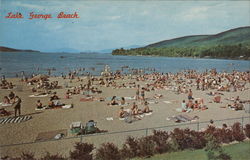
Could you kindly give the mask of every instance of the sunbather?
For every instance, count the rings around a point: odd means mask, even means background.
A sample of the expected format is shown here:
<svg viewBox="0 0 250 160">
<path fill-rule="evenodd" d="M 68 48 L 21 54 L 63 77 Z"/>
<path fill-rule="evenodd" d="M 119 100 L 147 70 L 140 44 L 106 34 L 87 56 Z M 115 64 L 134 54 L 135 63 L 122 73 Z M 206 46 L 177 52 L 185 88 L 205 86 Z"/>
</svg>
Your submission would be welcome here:
<svg viewBox="0 0 250 160">
<path fill-rule="evenodd" d="M 128 114 L 128 112 L 124 111 L 124 109 L 125 108 L 121 107 L 119 113 L 118 114 L 119 118 L 125 118 Z"/>
<path fill-rule="evenodd" d="M 135 115 L 139 114 L 139 110 L 138 107 L 135 102 L 134 102 L 131 108 L 131 111 L 132 115 Z"/>
<path fill-rule="evenodd" d="M 56 93 L 55 91 L 52 97 L 51 95 L 51 99 L 54 100 L 58 100 L 59 98 L 56 94 Z"/>
<path fill-rule="evenodd" d="M 187 105 L 184 99 L 181 104 L 181 106 L 182 112 L 186 112 L 187 108 Z"/>
<path fill-rule="evenodd" d="M 123 97 L 121 97 L 121 105 L 125 105 L 125 98 Z"/>
<path fill-rule="evenodd" d="M 1 108 L 0 111 L 0 115 L 2 116 L 6 116 L 10 115 L 10 112 L 7 111 L 3 108 Z"/>
<path fill-rule="evenodd" d="M 37 100 L 36 108 L 38 109 L 42 109 L 43 107 L 42 102 L 41 104 L 40 100 Z"/>
<path fill-rule="evenodd" d="M 4 104 L 10 104 L 10 99 L 6 96 L 4 96 L 3 101 Z"/>
<path fill-rule="evenodd" d="M 149 109 L 148 102 L 146 100 L 144 103 L 144 109 L 141 111 L 144 113 L 148 113 L 153 111 Z"/>
<path fill-rule="evenodd" d="M 9 98 L 10 100 L 14 99 L 15 95 L 12 91 L 11 91 L 9 95 Z"/>
<path fill-rule="evenodd" d="M 110 105 L 118 105 L 118 104 L 115 99 L 116 99 L 116 96 L 113 96 L 110 103 L 107 104 Z"/>
<path fill-rule="evenodd" d="M 221 96 L 215 96 L 213 100 L 215 103 L 220 103 L 221 101 Z"/>
<path fill-rule="evenodd" d="M 193 94 L 191 89 L 189 89 L 188 96 L 188 100 L 189 100 L 193 99 L 193 96 L 192 98 Z"/>
<path fill-rule="evenodd" d="M 52 98 L 51 100 L 50 98 L 49 104 L 48 102 L 48 107 L 51 108 L 55 107 L 55 105 Z"/>
</svg>

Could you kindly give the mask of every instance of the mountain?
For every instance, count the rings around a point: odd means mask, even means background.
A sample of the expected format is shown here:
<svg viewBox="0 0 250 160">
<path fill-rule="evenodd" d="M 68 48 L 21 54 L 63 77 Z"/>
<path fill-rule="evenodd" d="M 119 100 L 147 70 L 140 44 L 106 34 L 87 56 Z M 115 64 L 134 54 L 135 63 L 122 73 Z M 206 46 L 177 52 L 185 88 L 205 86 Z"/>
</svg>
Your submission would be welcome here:
<svg viewBox="0 0 250 160">
<path fill-rule="evenodd" d="M 237 59 L 240 57 L 246 59 L 250 59 L 250 26 L 245 26 L 247 27 L 243 27 L 232 29 L 227 31 L 212 35 L 194 35 L 176 38 L 162 41 L 147 45 L 148 46 L 138 48 L 128 49 L 120 48 L 122 49 L 116 49 L 112 51 L 112 55 L 153 55 L 157 56 L 180 57 L 201 57 L 224 58 Z"/>
<path fill-rule="evenodd" d="M 56 49 L 50 52 L 54 52 L 67 53 L 80 53 L 80 51 L 72 48 L 58 48 L 60 49 Z"/>
<path fill-rule="evenodd" d="M 160 48 L 171 47 L 185 47 L 204 46 L 211 46 L 220 44 L 221 45 L 228 45 L 238 43 L 250 43 L 250 26 L 246 27 L 242 27 L 233 29 L 223 32 L 213 35 L 200 35 L 188 36 L 172 39 L 159 42 L 148 45 L 146 47 Z"/>
<path fill-rule="evenodd" d="M 0 46 L 0 52 L 38 52 L 40 51 L 30 50 L 25 50 L 17 49 L 6 47 Z"/>
</svg>

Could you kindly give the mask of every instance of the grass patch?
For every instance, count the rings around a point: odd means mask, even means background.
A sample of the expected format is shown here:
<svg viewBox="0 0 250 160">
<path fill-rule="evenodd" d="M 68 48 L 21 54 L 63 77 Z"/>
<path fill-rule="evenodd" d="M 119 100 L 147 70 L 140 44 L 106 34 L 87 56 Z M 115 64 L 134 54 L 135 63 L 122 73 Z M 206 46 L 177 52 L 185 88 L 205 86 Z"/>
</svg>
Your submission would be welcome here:
<svg viewBox="0 0 250 160">
<path fill-rule="evenodd" d="M 207 160 L 206 152 L 202 149 L 198 150 L 188 150 L 177 152 L 167 153 L 163 154 L 159 154 L 147 159 L 148 160 Z M 250 141 L 246 141 L 248 142 L 243 142 L 235 144 L 233 144 L 221 147 L 225 150 L 225 152 L 228 154 L 232 157 L 232 160 L 249 160 L 250 154 Z M 136 158 L 132 160 L 140 160 L 143 158 Z"/>
</svg>

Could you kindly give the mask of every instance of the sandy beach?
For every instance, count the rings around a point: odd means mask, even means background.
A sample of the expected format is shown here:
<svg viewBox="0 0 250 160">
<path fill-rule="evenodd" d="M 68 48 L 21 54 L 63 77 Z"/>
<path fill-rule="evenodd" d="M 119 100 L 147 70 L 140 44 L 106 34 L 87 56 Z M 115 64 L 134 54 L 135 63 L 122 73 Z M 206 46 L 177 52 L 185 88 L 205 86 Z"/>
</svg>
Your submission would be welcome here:
<svg viewBox="0 0 250 160">
<path fill-rule="evenodd" d="M 58 86 L 64 86 L 60 89 L 53 89 L 52 92 L 56 92 L 62 103 L 69 104 L 73 104 L 73 108 L 65 109 L 48 109 L 39 111 L 35 110 L 37 100 L 41 100 L 42 104 L 47 105 L 51 95 L 37 98 L 28 96 L 34 94 L 31 90 L 33 87 L 24 82 L 20 82 L 20 78 L 9 78 L 8 81 L 19 87 L 15 89 L 1 89 L 0 96 L 2 98 L 7 95 L 12 91 L 22 99 L 21 114 L 32 116 L 32 119 L 21 123 L 9 123 L 0 125 L 0 144 L 5 145 L 18 143 L 33 142 L 35 141 L 39 133 L 66 129 L 67 133 L 66 138 L 76 136 L 70 133 L 70 125 L 72 122 L 81 121 L 84 126 L 89 120 L 93 120 L 97 122 L 97 127 L 102 130 L 106 130 L 110 133 L 120 131 L 132 130 L 157 127 L 178 124 L 187 124 L 179 127 L 197 129 L 197 125 L 188 122 L 176 123 L 166 118 L 176 115 L 198 116 L 199 118 L 193 123 L 212 120 L 219 120 L 221 119 L 245 117 L 250 115 L 243 110 L 235 111 L 228 108 L 220 108 L 232 102 L 225 99 L 238 96 L 243 100 L 249 100 L 250 90 L 239 91 L 235 92 L 220 92 L 225 95 L 221 95 L 222 103 L 208 103 L 213 100 L 213 96 L 206 95 L 210 90 L 201 91 L 197 90 L 195 86 L 188 88 L 192 89 L 194 98 L 203 98 L 204 102 L 208 109 L 204 110 L 195 110 L 188 113 L 181 113 L 176 111 L 176 108 L 180 108 L 182 100 L 187 100 L 187 94 L 177 94 L 171 90 L 167 89 L 156 89 L 153 91 L 145 92 L 145 97 L 150 99 L 149 108 L 153 110 L 152 114 L 142 117 L 141 120 L 134 121 L 133 123 L 126 123 L 122 120 L 119 120 L 118 113 L 121 106 L 107 106 L 108 100 L 104 101 L 95 100 L 88 102 L 83 102 L 79 100 L 85 95 L 79 94 L 70 96 L 70 100 L 65 98 L 65 92 L 69 89 L 64 87 L 66 82 L 71 87 L 76 87 L 87 82 L 87 77 L 80 77 L 82 82 L 75 79 L 71 80 L 60 77 L 50 77 L 49 81 L 58 81 Z M 24 152 L 33 152 L 37 157 L 45 154 L 47 150 L 51 153 L 58 153 L 67 156 L 70 150 L 72 150 L 75 142 L 80 142 L 80 138 L 74 138 L 55 141 L 4 147 L 0 149 L 1 156 L 7 155 L 12 156 L 17 156 Z M 82 141 L 92 143 L 97 147 L 102 143 L 107 142 L 113 142 L 119 146 L 123 143 L 127 136 L 145 136 L 145 129 L 141 131 L 93 136 L 83 137 Z M 93 81 L 93 85 L 103 92 L 99 94 L 95 93 L 92 97 L 99 98 L 105 98 L 114 96 L 125 97 L 131 97 L 135 96 L 136 88 L 121 88 L 107 87 L 99 85 L 97 81 Z M 127 76 L 123 79 L 115 80 L 117 84 L 127 84 L 135 82 L 143 86 L 150 81 L 137 81 Z M 218 122 L 214 125 L 220 126 L 224 123 L 231 125 L 235 120 Z M 125 100 L 130 105 L 124 106 L 125 110 L 131 108 L 132 104 L 136 100 Z M 3 107 L 8 111 L 14 111 L 13 106 Z M 155 94 L 161 94 L 162 98 L 153 98 Z M 208 125 L 205 123 L 199 126 L 200 130 Z M 137 100 L 138 107 L 142 109 L 143 106 Z M 250 123 L 250 118 L 244 119 L 245 123 Z M 176 127 L 169 127 L 164 129 L 170 131 Z M 249 89 L 250 85 L 248 82 L 245 87 Z M 148 130 L 149 135 L 152 130 Z M 170 101 L 165 104 L 164 101 Z M 13 112 L 10 116 L 14 116 Z M 236 121 L 241 121 L 240 119 Z"/>
</svg>

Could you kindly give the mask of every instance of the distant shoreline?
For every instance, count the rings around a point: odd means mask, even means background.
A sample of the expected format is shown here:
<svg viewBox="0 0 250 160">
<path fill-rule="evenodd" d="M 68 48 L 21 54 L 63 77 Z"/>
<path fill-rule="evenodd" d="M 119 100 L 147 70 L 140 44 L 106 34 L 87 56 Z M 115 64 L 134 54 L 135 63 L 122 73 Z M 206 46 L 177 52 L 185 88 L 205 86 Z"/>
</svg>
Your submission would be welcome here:
<svg viewBox="0 0 250 160">
<path fill-rule="evenodd" d="M 2 46 L 0 46 L 0 52 L 41 52 L 39 51 L 26 49 L 24 50 L 20 49 L 16 49 Z"/>
</svg>

